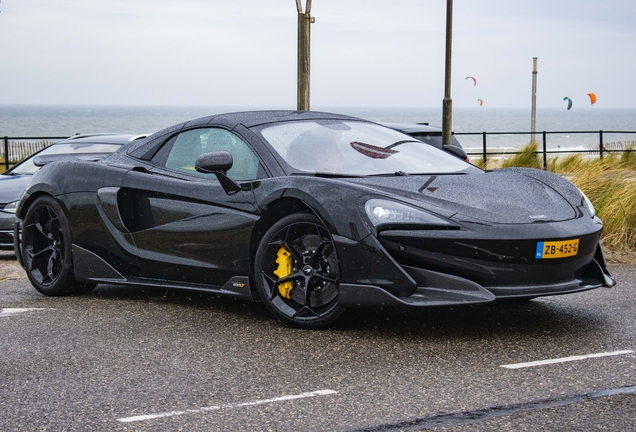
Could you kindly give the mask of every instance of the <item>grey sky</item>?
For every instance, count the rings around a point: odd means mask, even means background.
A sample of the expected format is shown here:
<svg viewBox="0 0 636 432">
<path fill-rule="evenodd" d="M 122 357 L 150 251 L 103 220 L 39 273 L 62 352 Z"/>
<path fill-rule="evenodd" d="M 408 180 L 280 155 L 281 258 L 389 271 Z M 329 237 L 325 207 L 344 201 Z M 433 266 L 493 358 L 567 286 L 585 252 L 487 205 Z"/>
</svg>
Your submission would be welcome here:
<svg viewBox="0 0 636 432">
<path fill-rule="evenodd" d="M 224 105 L 295 108 L 296 101 L 296 0 L 0 0 L 0 104 L 183 105 Z M 636 0 L 613 0 L 590 2 L 575 0 L 454 0 L 453 65 L 452 95 L 454 107 L 476 107 L 480 98 L 487 107 L 527 107 L 531 96 L 532 57 L 539 57 L 538 107 L 564 107 L 563 96 L 569 96 L 577 106 L 591 109 L 587 93 L 595 92 L 598 98 L 597 107 L 634 108 L 636 99 Z M 311 92 L 311 106 L 440 107 L 444 89 L 445 0 L 313 0 Z M 478 85 L 474 86 L 465 76 L 475 76 Z"/>
</svg>

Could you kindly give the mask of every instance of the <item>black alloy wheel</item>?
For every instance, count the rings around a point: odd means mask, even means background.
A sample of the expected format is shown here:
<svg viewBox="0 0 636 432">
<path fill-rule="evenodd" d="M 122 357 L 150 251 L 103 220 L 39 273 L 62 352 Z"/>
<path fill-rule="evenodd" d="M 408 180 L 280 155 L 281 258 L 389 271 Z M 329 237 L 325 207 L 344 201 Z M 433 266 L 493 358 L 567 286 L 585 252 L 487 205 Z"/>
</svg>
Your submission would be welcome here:
<svg viewBox="0 0 636 432">
<path fill-rule="evenodd" d="M 86 293 L 94 288 L 94 284 L 78 284 L 73 277 L 71 242 L 70 230 L 64 213 L 60 205 L 51 196 L 43 196 L 36 199 L 28 209 L 23 223 L 22 236 L 22 256 L 27 275 L 33 286 L 40 292 L 48 296 L 55 296 Z"/>
<path fill-rule="evenodd" d="M 261 298 L 269 311 L 289 325 L 300 328 L 315 329 L 328 326 L 337 320 L 344 311 L 338 304 L 339 264 L 332 238 L 328 230 L 315 215 L 307 213 L 297 213 L 281 219 L 269 229 L 260 243 L 255 260 L 255 281 Z"/>
</svg>

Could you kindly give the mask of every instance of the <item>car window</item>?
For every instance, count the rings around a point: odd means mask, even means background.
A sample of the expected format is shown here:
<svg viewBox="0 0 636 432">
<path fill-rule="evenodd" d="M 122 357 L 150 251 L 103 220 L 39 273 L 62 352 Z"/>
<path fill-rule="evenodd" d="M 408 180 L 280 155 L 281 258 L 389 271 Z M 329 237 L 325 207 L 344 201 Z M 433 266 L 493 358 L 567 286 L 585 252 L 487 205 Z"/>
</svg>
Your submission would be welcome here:
<svg viewBox="0 0 636 432">
<path fill-rule="evenodd" d="M 199 173 L 195 169 L 196 158 L 205 153 L 220 151 L 227 151 L 232 155 L 233 161 L 232 167 L 227 173 L 228 177 L 236 181 L 246 181 L 253 180 L 259 177 L 259 170 L 260 164 L 257 157 L 247 144 L 234 134 L 224 129 L 216 128 L 201 128 L 183 132 L 172 138 L 155 156 L 152 160 L 155 164 L 174 170 L 197 176 L 215 178 L 214 174 Z"/>
<path fill-rule="evenodd" d="M 33 156 L 60 154 L 91 153 L 111 153 L 119 149 L 121 145 L 117 144 L 91 143 L 61 143 L 51 145 L 35 155 L 26 159 L 20 164 L 15 166 L 11 171 L 12 174 L 26 175 L 35 173 L 40 167 L 33 164 Z"/>
</svg>

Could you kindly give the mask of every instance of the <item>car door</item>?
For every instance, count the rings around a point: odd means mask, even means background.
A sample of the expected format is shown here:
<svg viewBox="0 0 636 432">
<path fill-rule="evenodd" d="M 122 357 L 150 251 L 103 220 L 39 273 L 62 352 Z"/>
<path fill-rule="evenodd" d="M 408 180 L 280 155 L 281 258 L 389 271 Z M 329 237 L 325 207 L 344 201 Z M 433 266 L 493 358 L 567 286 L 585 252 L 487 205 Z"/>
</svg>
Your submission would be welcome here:
<svg viewBox="0 0 636 432">
<path fill-rule="evenodd" d="M 220 128 L 198 128 L 180 132 L 165 143 L 154 156 L 146 168 L 131 170 L 126 176 L 117 198 L 121 219 L 130 233 L 137 250 L 137 260 L 132 277 L 136 277 L 221 286 L 232 277 L 250 274 L 248 249 L 252 229 L 258 217 L 258 211 L 250 186 L 251 182 L 265 175 L 258 157 L 244 141 L 230 131 Z M 232 195 L 227 194 L 214 174 L 203 174 L 194 170 L 195 160 L 201 154 L 221 150 L 229 151 L 233 155 L 234 163 L 227 175 L 244 186 L 242 190 Z"/>
</svg>

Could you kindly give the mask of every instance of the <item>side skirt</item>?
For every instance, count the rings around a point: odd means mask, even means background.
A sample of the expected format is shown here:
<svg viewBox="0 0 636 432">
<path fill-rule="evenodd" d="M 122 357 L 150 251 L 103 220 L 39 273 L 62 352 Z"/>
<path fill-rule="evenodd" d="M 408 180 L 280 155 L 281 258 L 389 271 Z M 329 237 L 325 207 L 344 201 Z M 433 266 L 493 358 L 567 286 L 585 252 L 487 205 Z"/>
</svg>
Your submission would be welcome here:
<svg viewBox="0 0 636 432">
<path fill-rule="evenodd" d="M 96 254 L 74 244 L 72 247 L 74 267 L 74 277 L 78 282 L 87 283 L 110 284 L 137 286 L 150 286 L 163 288 L 204 292 L 256 302 L 261 301 L 253 297 L 248 276 L 236 276 L 227 281 L 223 286 L 206 285 L 183 282 L 178 282 L 146 278 L 128 278 L 122 275 L 108 263 Z"/>
</svg>

